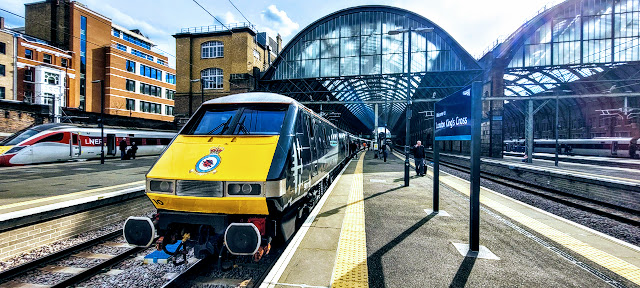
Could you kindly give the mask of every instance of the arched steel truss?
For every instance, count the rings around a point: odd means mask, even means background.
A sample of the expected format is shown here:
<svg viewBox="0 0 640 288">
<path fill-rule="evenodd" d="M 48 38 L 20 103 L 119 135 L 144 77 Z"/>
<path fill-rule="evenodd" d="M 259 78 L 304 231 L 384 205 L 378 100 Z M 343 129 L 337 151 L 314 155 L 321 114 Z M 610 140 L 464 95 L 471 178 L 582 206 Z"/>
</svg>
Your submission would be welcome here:
<svg viewBox="0 0 640 288">
<path fill-rule="evenodd" d="M 412 99 L 440 99 L 481 78 L 482 70 L 478 63 L 446 32 L 428 19 L 409 11 L 392 7 L 375 5 L 354 7 L 339 11 L 319 19 L 304 29 L 290 41 L 261 79 L 259 90 L 283 94 L 305 103 L 313 109 L 340 113 L 339 124 L 348 129 L 362 133 L 371 133 L 375 123 L 374 105 L 367 101 L 391 101 L 378 107 L 380 111 L 387 114 L 379 118 L 379 125 L 388 127 L 399 135 L 403 133 L 404 121 L 399 121 L 406 109 L 406 103 L 397 101 L 406 99 L 408 81 Z M 424 27 L 433 28 L 433 32 L 425 34 L 412 33 L 412 73 L 407 82 L 407 36 L 403 34 L 393 36 L 387 35 L 389 30 Z M 420 111 L 433 109 L 430 103 L 416 103 L 413 109 L 415 117 Z M 340 101 L 349 103 L 313 105 L 324 101 Z"/>
</svg>

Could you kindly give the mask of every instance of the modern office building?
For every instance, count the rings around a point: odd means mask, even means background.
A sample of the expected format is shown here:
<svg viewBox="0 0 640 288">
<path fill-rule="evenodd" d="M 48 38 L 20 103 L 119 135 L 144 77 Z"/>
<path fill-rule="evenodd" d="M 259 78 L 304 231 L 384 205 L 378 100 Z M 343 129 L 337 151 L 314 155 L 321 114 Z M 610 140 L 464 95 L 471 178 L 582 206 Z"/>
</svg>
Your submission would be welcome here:
<svg viewBox="0 0 640 288">
<path fill-rule="evenodd" d="M 175 70 L 168 66 L 168 58 L 152 49 L 155 44 L 138 30 L 130 30 L 113 23 L 110 18 L 91 10 L 79 2 L 66 0 L 58 1 L 47 0 L 45 1 L 26 4 L 25 33 L 29 37 L 36 37 L 49 46 L 48 51 L 39 52 L 24 46 L 19 47 L 18 57 L 27 58 L 27 50 L 36 51 L 36 59 L 32 59 L 43 65 L 34 75 L 37 82 L 45 78 L 37 78 L 37 74 L 52 73 L 48 64 L 61 65 L 70 80 L 67 87 L 67 94 L 63 102 L 64 108 L 96 113 L 101 111 L 101 85 L 104 85 L 104 111 L 108 114 L 167 121 L 173 121 L 173 95 L 175 91 Z M 44 92 L 36 89 L 29 90 L 24 91 L 33 91 L 35 99 Z"/>
<path fill-rule="evenodd" d="M 176 40 L 176 65 L 177 69 L 176 116 L 185 118 L 204 101 L 222 96 L 254 90 L 256 81 L 260 71 L 265 71 L 273 60 L 274 61 L 282 47 L 282 38 L 278 35 L 275 40 L 263 32 L 259 33 L 253 26 L 247 23 L 232 24 L 185 28 L 173 36 Z"/>
</svg>

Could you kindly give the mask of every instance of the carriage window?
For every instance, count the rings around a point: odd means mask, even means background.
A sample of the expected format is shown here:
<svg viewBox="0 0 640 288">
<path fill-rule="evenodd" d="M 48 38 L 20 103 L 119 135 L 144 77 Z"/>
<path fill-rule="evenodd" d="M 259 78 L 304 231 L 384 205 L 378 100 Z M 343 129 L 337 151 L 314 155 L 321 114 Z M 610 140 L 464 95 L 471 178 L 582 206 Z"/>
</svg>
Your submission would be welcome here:
<svg viewBox="0 0 640 288">
<path fill-rule="evenodd" d="M 78 135 L 76 134 L 72 134 L 72 145 L 78 145 Z"/>
<path fill-rule="evenodd" d="M 38 143 L 51 142 L 58 142 L 63 140 L 64 134 L 62 133 L 57 133 L 52 135 L 51 135 L 42 139 L 37 141 L 36 144 Z"/>
</svg>

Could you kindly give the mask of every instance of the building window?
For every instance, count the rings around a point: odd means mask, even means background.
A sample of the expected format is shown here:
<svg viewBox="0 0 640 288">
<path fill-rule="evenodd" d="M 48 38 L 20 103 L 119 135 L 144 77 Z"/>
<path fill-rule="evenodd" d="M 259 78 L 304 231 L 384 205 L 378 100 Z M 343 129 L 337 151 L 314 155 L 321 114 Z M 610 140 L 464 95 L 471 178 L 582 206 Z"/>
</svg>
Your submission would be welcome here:
<svg viewBox="0 0 640 288">
<path fill-rule="evenodd" d="M 44 54 L 43 57 L 43 62 L 45 63 L 52 64 L 52 55 L 48 54 Z"/>
<path fill-rule="evenodd" d="M 118 37 L 116 38 L 120 38 L 121 31 L 117 29 L 113 28 L 113 36 Z"/>
<path fill-rule="evenodd" d="M 134 49 L 131 49 L 131 54 L 135 55 L 142 58 L 152 61 L 153 61 L 153 56 L 147 54 Z"/>
<path fill-rule="evenodd" d="M 175 93 L 175 91 L 171 90 L 167 90 L 169 89 L 165 90 L 166 92 L 166 99 L 174 99 Z"/>
<path fill-rule="evenodd" d="M 123 45 L 118 43 L 117 45 L 117 49 L 121 50 L 126 52 L 127 50 L 127 46 Z"/>
<path fill-rule="evenodd" d="M 29 69 L 26 69 L 25 72 L 25 77 L 24 81 L 26 81 L 33 82 L 33 71 Z"/>
<path fill-rule="evenodd" d="M 80 29 L 80 87 L 79 91 L 80 97 L 79 110 L 84 111 L 86 107 L 86 72 L 87 74 L 86 67 L 87 41 L 87 19 L 85 16 L 81 16 Z"/>
<path fill-rule="evenodd" d="M 174 74 L 166 73 L 166 82 L 172 84 L 176 84 L 176 79 Z"/>
<path fill-rule="evenodd" d="M 130 60 L 126 60 L 126 69 L 128 72 L 135 73 L 136 71 L 136 64 L 135 62 Z"/>
<path fill-rule="evenodd" d="M 6 54 L 6 43 L 2 42 L 0 42 L 0 53 L 5 54 Z"/>
<path fill-rule="evenodd" d="M 210 42 L 206 42 L 201 45 L 201 58 L 218 58 L 223 57 L 223 42 L 219 41 L 208 41 Z"/>
<path fill-rule="evenodd" d="M 70 59 L 62 58 L 61 61 L 61 66 L 64 67 L 70 67 Z"/>
<path fill-rule="evenodd" d="M 0 99 L 5 99 L 5 87 L 0 87 Z"/>
<path fill-rule="evenodd" d="M 126 82 L 126 90 L 128 91 L 135 92 L 135 82 L 136 81 L 127 79 Z"/>
<path fill-rule="evenodd" d="M 175 115 L 173 113 L 173 111 L 174 107 L 172 106 L 166 106 L 166 113 L 164 114 L 171 116 Z"/>
<path fill-rule="evenodd" d="M 126 110 L 135 111 L 135 100 L 133 99 L 126 99 Z"/>
<path fill-rule="evenodd" d="M 157 63 L 162 65 L 166 65 L 166 63 L 163 59 L 157 58 Z"/>
<path fill-rule="evenodd" d="M 145 76 L 150 78 L 155 79 L 159 81 L 162 81 L 162 71 L 145 65 L 140 65 L 140 75 Z"/>
<path fill-rule="evenodd" d="M 25 58 L 28 59 L 33 59 L 33 51 L 29 49 L 25 49 Z"/>
<path fill-rule="evenodd" d="M 201 79 L 203 80 L 204 84 L 204 89 L 223 89 L 223 70 L 219 68 L 210 68 L 202 70 L 201 75 Z"/>
<path fill-rule="evenodd" d="M 59 83 L 59 75 L 54 73 L 46 72 L 45 71 L 44 79 L 45 83 L 52 85 L 58 85 Z"/>
<path fill-rule="evenodd" d="M 134 44 L 142 47 L 148 50 L 152 49 L 151 48 L 151 44 L 145 41 L 144 41 L 132 36 L 125 33 L 121 33 L 123 34 L 123 38 L 124 40 Z"/>
<path fill-rule="evenodd" d="M 0 76 L 6 76 L 5 73 L 5 65 L 1 64 L 0 65 Z"/>
<path fill-rule="evenodd" d="M 253 52 L 254 58 L 258 61 L 260 61 L 261 58 L 260 53 L 259 51 L 254 49 Z"/>
<path fill-rule="evenodd" d="M 161 92 L 161 87 L 159 87 L 143 83 L 140 83 L 140 93 L 152 96 L 161 97 L 162 93 Z"/>
</svg>

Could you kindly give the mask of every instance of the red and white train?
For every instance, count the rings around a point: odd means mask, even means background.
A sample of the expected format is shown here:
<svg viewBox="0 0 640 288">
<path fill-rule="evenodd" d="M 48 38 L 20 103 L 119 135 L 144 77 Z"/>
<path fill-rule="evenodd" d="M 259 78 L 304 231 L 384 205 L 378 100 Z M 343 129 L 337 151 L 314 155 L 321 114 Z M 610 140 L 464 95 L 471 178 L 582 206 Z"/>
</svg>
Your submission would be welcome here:
<svg viewBox="0 0 640 288">
<path fill-rule="evenodd" d="M 85 159 L 99 158 L 101 154 L 101 148 L 102 142 L 100 128 L 56 123 L 39 125 L 16 133 L 0 142 L 0 166 L 11 166 Z M 119 144 L 122 139 L 126 139 L 127 145 L 131 146 L 134 141 L 139 146 L 136 155 L 140 156 L 161 154 L 177 133 L 112 128 L 104 127 L 105 156 L 119 156 Z"/>
</svg>

